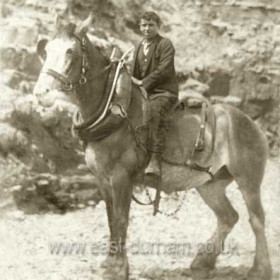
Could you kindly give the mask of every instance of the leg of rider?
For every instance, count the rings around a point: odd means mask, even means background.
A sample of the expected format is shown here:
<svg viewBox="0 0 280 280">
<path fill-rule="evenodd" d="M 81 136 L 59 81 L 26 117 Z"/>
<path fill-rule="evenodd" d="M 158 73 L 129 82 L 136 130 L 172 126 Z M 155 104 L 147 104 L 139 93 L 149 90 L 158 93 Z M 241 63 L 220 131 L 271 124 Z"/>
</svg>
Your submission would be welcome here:
<svg viewBox="0 0 280 280">
<path fill-rule="evenodd" d="M 149 146 L 148 148 L 151 153 L 151 157 L 150 162 L 148 166 L 145 171 L 146 174 L 153 174 L 159 176 L 161 175 L 161 164 L 160 159 L 162 151 L 163 151 L 165 135 L 164 134 L 166 117 L 172 106 L 174 102 L 173 99 L 165 97 L 159 97 L 149 101 Z"/>
</svg>

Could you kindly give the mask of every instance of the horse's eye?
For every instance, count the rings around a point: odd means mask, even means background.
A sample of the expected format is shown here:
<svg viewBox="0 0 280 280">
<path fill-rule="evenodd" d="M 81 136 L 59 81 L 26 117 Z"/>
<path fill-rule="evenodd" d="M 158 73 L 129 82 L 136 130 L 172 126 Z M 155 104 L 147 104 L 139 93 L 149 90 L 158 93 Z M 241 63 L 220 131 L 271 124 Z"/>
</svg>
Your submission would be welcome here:
<svg viewBox="0 0 280 280">
<path fill-rule="evenodd" d="M 68 55 L 72 55 L 74 51 L 73 49 L 68 49 L 67 52 Z"/>
</svg>

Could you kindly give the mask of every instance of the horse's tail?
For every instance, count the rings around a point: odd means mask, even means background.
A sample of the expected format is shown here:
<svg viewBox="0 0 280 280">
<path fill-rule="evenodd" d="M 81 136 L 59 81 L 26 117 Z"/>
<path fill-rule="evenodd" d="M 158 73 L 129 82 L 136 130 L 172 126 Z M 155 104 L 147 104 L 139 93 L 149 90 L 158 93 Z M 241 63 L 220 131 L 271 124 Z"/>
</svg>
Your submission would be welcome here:
<svg viewBox="0 0 280 280">
<path fill-rule="evenodd" d="M 216 137 L 216 118 L 213 106 L 209 100 L 205 98 L 204 101 L 205 102 L 207 107 L 206 120 L 210 127 L 211 131 L 211 152 L 210 154 L 211 156 L 213 152 L 215 147 Z"/>
</svg>

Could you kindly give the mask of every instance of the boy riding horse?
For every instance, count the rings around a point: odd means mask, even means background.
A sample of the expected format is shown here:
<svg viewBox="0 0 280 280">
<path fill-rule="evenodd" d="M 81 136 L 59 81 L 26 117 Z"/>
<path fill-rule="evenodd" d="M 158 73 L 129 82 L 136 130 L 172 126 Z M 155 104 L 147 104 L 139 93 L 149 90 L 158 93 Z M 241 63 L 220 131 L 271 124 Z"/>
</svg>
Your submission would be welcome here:
<svg viewBox="0 0 280 280">
<path fill-rule="evenodd" d="M 151 154 L 150 162 L 145 170 L 145 174 L 150 175 L 154 175 L 160 178 L 161 174 L 161 156 L 164 146 L 164 140 L 165 120 L 168 113 L 177 100 L 178 94 L 178 87 L 174 64 L 174 60 L 175 50 L 172 43 L 169 39 L 163 37 L 158 33 L 161 23 L 159 16 L 153 12 L 146 12 L 140 16 L 140 30 L 144 38 L 138 45 L 135 52 L 132 68 L 132 79 L 135 84 L 143 87 L 146 91 L 148 95 L 149 119 L 148 125 L 149 135 L 149 142 L 148 149 Z"/>
</svg>

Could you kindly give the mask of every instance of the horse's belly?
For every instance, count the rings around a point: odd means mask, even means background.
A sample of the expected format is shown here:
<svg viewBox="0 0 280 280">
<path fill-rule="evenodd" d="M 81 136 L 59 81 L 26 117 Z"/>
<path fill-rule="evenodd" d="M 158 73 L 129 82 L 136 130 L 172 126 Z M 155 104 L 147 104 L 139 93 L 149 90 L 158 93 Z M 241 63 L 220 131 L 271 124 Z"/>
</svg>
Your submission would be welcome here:
<svg viewBox="0 0 280 280">
<path fill-rule="evenodd" d="M 183 166 L 181 167 L 173 166 L 165 164 L 163 164 L 162 173 L 162 181 L 161 188 L 164 192 L 169 193 L 176 191 L 181 191 L 195 187 L 197 187 L 203 184 L 211 179 L 210 175 L 208 173 L 194 170 L 190 170 L 189 168 Z"/>
</svg>

